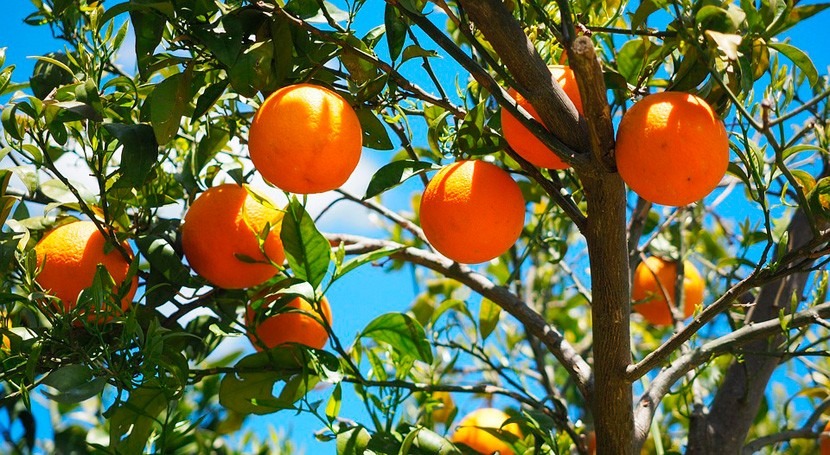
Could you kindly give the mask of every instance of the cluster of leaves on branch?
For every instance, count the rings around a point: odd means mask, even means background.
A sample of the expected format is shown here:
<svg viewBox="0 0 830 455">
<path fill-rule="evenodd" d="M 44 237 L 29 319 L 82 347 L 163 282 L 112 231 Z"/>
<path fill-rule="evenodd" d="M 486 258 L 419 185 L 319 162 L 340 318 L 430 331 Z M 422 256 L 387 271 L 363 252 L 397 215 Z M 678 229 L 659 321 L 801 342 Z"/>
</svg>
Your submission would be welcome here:
<svg viewBox="0 0 830 455">
<path fill-rule="evenodd" d="M 243 453 L 293 450 L 290 441 L 275 447 L 250 433 L 234 439 L 249 414 L 311 415 L 322 429 L 316 435 L 342 453 L 460 453 L 450 440 L 457 411 L 436 420 L 440 392 L 451 392 L 460 408 L 490 404 L 506 408 L 524 437 L 504 436 L 517 453 L 587 453 L 590 434 L 600 425 L 630 425 L 633 447 L 661 454 L 694 446 L 691 421 L 703 422 L 745 360 L 763 350 L 787 384 L 769 389 L 738 447 L 813 454 L 829 403 L 830 364 L 826 361 L 830 307 L 826 302 L 828 249 L 828 76 L 783 35 L 829 6 L 784 1 L 497 1 L 498 13 L 516 22 L 545 64 L 566 63 L 576 36 L 589 37 L 601 65 L 611 118 L 619 117 L 642 95 L 661 90 L 688 91 L 705 99 L 723 118 L 732 141 L 729 173 L 715 193 L 704 201 L 678 208 L 657 207 L 631 193 L 626 197 L 627 226 L 617 226 L 631 271 L 650 254 L 698 267 L 706 284 L 704 306 L 691 321 L 675 317 L 671 328 L 653 327 L 635 314 L 630 318 L 632 363 L 623 374 L 633 389 L 635 405 L 628 422 L 596 422 L 593 415 L 605 392 L 595 388 L 595 345 L 605 334 L 592 332 L 593 281 L 604 265 L 589 263 L 586 233 L 603 211 L 587 204 L 587 187 L 604 169 L 585 174 L 588 153 L 562 138 L 577 131 L 551 133 L 516 105 L 506 90 L 531 91 L 497 49 L 522 44 L 470 19 L 474 0 L 349 0 L 331 3 L 323 0 L 132 0 L 121 2 L 35 0 L 27 24 L 50 28 L 63 47 L 38 58 L 32 75 L 21 74 L 0 55 L 1 148 L 0 193 L 0 333 L 10 341 L 0 352 L 0 446 L 28 452 L 35 447 L 33 407 L 45 395 L 50 412 L 62 418 L 46 448 L 66 451 L 120 453 Z M 261 288 L 220 290 L 193 273 L 182 257 L 180 231 L 185 209 L 204 190 L 224 182 L 250 183 L 256 175 L 244 146 L 253 114 L 269 93 L 287 85 L 305 82 L 332 87 L 355 108 L 364 133 L 363 147 L 388 153 L 362 195 L 338 190 L 337 204 L 357 204 L 379 215 L 383 238 L 319 232 L 302 198 L 290 195 L 281 232 L 289 267 Z M 418 195 L 406 193 L 441 165 L 468 158 L 488 160 L 509 171 L 520 185 L 528 207 L 522 238 L 502 256 L 474 268 L 455 263 L 433 252 L 418 225 Z M 214 356 L 221 341 L 245 335 L 244 309 L 263 288 L 318 304 L 333 284 L 368 264 L 416 277 L 419 291 L 407 312 L 377 313 L 356 336 L 332 330 L 326 351 L 290 345 L 242 357 L 240 352 Z M 136 249 L 130 273 L 138 277 L 140 289 L 132 309 L 105 325 L 48 310 L 33 247 L 49 229 L 75 219 L 97 219 L 115 249 L 126 240 Z M 501 134 L 499 109 L 508 111 L 577 168 L 558 171 L 535 168 L 512 151 Z M 88 294 L 116 298 L 111 277 L 102 271 Z M 358 416 L 340 410 L 351 395 L 364 407 Z M 402 197 L 414 204 L 398 212 L 383 205 Z M 119 56 L 135 55 L 136 69 L 119 67 Z M 761 306 L 773 312 L 766 321 L 751 318 Z M 712 434 L 732 430 L 713 424 Z"/>
</svg>

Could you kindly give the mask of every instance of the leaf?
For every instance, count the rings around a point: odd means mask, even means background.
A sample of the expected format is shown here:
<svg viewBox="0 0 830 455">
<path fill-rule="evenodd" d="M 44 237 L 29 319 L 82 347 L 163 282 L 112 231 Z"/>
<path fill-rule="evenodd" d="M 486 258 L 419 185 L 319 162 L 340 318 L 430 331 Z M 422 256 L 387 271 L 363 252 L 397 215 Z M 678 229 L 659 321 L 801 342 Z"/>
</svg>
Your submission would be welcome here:
<svg viewBox="0 0 830 455">
<path fill-rule="evenodd" d="M 182 116 L 189 99 L 191 72 L 187 71 L 183 73 L 177 73 L 156 85 L 153 91 L 148 98 L 150 105 L 150 119 L 157 142 L 161 145 L 166 144 L 175 137 L 179 129 Z"/>
<path fill-rule="evenodd" d="M 238 92 L 248 97 L 253 97 L 259 91 L 273 84 L 273 66 L 274 46 L 271 41 L 257 42 L 245 50 L 228 71 L 231 86 Z"/>
<path fill-rule="evenodd" d="M 184 285 L 191 284 L 191 278 L 187 267 L 182 264 L 182 260 L 176 253 L 173 247 L 166 238 L 153 234 L 143 235 L 136 238 L 135 243 L 139 250 L 149 263 L 151 267 L 159 272 L 168 280 L 173 283 Z"/>
<path fill-rule="evenodd" d="M 734 61 L 738 59 L 738 48 L 741 44 L 742 38 L 740 35 L 734 34 L 726 34 L 711 30 L 706 30 L 705 35 L 715 43 L 717 47 L 729 60 Z"/>
<path fill-rule="evenodd" d="M 371 441 L 371 434 L 362 426 L 357 426 L 337 434 L 336 439 L 336 451 L 337 455 L 364 455 L 368 446 Z"/>
<path fill-rule="evenodd" d="M 102 377 L 94 377 L 91 370 L 87 366 L 74 364 L 65 366 L 53 371 L 45 377 L 42 383 L 55 389 L 57 393 L 51 393 L 43 390 L 43 394 L 52 400 L 61 403 L 78 403 L 93 397 L 100 393 L 106 384 L 106 378 Z"/>
<path fill-rule="evenodd" d="M 432 363 L 433 357 L 430 344 L 427 340 L 423 327 L 414 319 L 405 313 L 387 313 L 376 318 L 365 327 L 358 338 L 370 338 L 377 342 L 386 344 L 401 355 L 428 363 Z"/>
<path fill-rule="evenodd" d="M 330 354 L 298 345 L 283 345 L 274 349 L 250 355 L 240 360 L 235 366 L 236 371 L 225 375 L 220 384 L 219 393 L 219 403 L 232 411 L 246 414 L 252 413 L 260 415 L 272 413 L 282 409 L 289 409 L 321 380 L 323 365 L 337 365 L 337 360 Z M 278 382 L 284 383 L 278 397 L 273 396 L 273 389 Z"/>
<path fill-rule="evenodd" d="M 130 125 L 115 123 L 104 124 L 104 128 L 120 142 L 123 148 L 120 169 L 124 176 L 133 187 L 140 187 L 148 176 L 159 155 L 158 144 L 152 127 L 145 124 L 134 124 Z"/>
<path fill-rule="evenodd" d="M 342 392 L 341 383 L 336 384 L 331 396 L 327 404 L 325 411 L 326 416 L 329 422 L 330 423 L 334 422 L 339 414 L 341 406 L 342 400 Z"/>
<path fill-rule="evenodd" d="M 380 168 L 372 177 L 367 188 L 364 200 L 374 197 L 390 189 L 399 185 L 411 177 L 425 172 L 428 170 L 440 169 L 440 166 L 428 162 L 409 160 L 401 160 L 389 163 Z"/>
<path fill-rule="evenodd" d="M 360 122 L 363 135 L 363 146 L 377 150 L 390 150 L 394 148 L 385 126 L 378 118 L 371 109 L 357 109 L 356 113 Z"/>
<path fill-rule="evenodd" d="M 297 277 L 308 282 L 315 288 L 319 286 L 327 272 L 330 261 L 331 246 L 328 241 L 317 229 L 311 217 L 296 197 L 292 197 L 284 215 L 280 235 L 289 265 Z"/>
<path fill-rule="evenodd" d="M 108 410 L 110 429 L 110 448 L 116 453 L 142 453 L 153 430 L 153 426 L 157 419 L 166 409 L 168 405 L 168 400 L 165 389 L 158 387 L 151 387 L 147 386 L 132 390 L 127 401 L 117 404 L 115 410 Z"/>
<path fill-rule="evenodd" d="M 810 58 L 805 52 L 798 48 L 789 44 L 783 43 L 768 43 L 768 46 L 779 51 L 789 59 L 799 68 L 800 68 L 809 81 L 811 86 L 816 86 L 818 83 L 819 77 L 817 69 Z"/>
<path fill-rule="evenodd" d="M 387 3 L 385 7 L 384 18 L 386 33 L 387 46 L 390 54 L 390 58 L 393 62 L 400 56 L 406 37 L 408 26 L 403 19 L 401 14 L 396 7 L 391 4 Z"/>
<path fill-rule="evenodd" d="M 193 119 L 197 119 L 204 115 L 212 108 L 222 95 L 229 84 L 229 80 L 221 80 L 219 82 L 209 85 L 198 99 L 192 116 Z"/>
<path fill-rule="evenodd" d="M 166 17 L 151 10 L 149 8 L 143 11 L 138 8 L 130 8 L 129 13 L 134 32 L 135 40 L 135 52 L 137 59 L 138 70 L 142 80 L 147 80 L 150 75 L 149 67 L 156 48 L 160 43 L 166 24 Z"/>
<path fill-rule="evenodd" d="M 424 49 L 419 46 L 412 44 L 414 45 L 407 46 L 403 51 L 402 62 L 405 62 L 409 60 L 414 58 L 427 57 L 440 57 L 440 54 L 433 50 Z"/>
<path fill-rule="evenodd" d="M 482 341 L 486 340 L 495 329 L 498 323 L 501 310 L 500 306 L 488 299 L 483 298 L 481 302 L 479 314 L 479 330 L 481 335 Z"/>
<path fill-rule="evenodd" d="M 341 277 L 357 267 L 389 256 L 405 248 L 404 245 L 400 247 L 387 247 L 364 254 L 350 260 L 343 265 L 340 269 L 335 272 L 335 277 L 337 278 Z"/>
</svg>

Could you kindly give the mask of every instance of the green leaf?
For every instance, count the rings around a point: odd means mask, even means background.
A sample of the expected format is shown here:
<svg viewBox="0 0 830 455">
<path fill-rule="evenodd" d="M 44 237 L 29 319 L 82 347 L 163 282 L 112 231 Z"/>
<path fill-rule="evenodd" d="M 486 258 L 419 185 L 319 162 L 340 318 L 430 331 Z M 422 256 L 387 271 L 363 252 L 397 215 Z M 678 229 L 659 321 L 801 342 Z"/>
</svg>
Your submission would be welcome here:
<svg viewBox="0 0 830 455">
<path fill-rule="evenodd" d="M 250 355 L 240 360 L 235 366 L 236 371 L 228 374 L 221 381 L 219 392 L 219 403 L 233 411 L 245 414 L 268 414 L 283 409 L 292 409 L 294 403 L 301 398 L 318 383 L 323 376 L 323 369 L 331 367 L 336 369 L 337 359 L 330 354 L 298 345 L 283 345 L 274 349 Z M 273 389 L 278 382 L 284 383 L 278 396 L 273 396 Z"/>
<path fill-rule="evenodd" d="M 289 77 L 293 68 L 293 38 L 291 32 L 291 26 L 287 18 L 279 15 L 272 18 L 271 27 L 271 34 L 274 48 L 273 53 L 273 75 L 275 84 L 280 85 Z"/>
<path fill-rule="evenodd" d="M 328 241 L 317 229 L 311 217 L 296 197 L 292 197 L 286 209 L 286 213 L 283 219 L 280 235 L 289 265 L 297 277 L 308 282 L 315 288 L 319 286 L 327 272 L 330 261 L 331 246 Z"/>
<path fill-rule="evenodd" d="M 29 80 L 30 86 L 34 95 L 41 100 L 46 98 L 52 90 L 64 85 L 69 84 L 75 79 L 72 71 L 67 65 L 69 60 L 66 54 L 60 53 L 50 53 L 43 56 L 37 57 L 38 61 L 34 67 L 32 76 Z"/>
<path fill-rule="evenodd" d="M 256 43 L 244 50 L 228 72 L 231 86 L 238 92 L 248 97 L 252 97 L 265 88 L 271 86 L 274 82 L 273 66 L 274 46 L 270 41 Z"/>
<path fill-rule="evenodd" d="M 667 0 L 645 0 L 640 2 L 631 20 L 631 25 L 632 29 L 636 29 L 646 22 L 647 18 L 653 13 L 665 7 L 669 4 Z"/>
<path fill-rule="evenodd" d="M 127 402 L 117 403 L 114 410 L 108 410 L 110 430 L 110 449 L 117 453 L 143 453 L 144 449 L 153 430 L 154 423 L 158 422 L 159 416 L 167 409 L 168 403 L 167 392 L 164 388 L 156 387 L 141 387 L 131 391 Z"/>
<path fill-rule="evenodd" d="M 0 123 L 2 123 L 3 129 L 9 136 L 16 140 L 22 140 L 22 134 L 19 127 L 18 119 L 16 114 L 17 106 L 16 104 L 10 103 L 3 108 L 2 114 L 0 114 Z"/>
<path fill-rule="evenodd" d="M 158 144 L 152 127 L 145 124 L 129 124 L 109 123 L 104 125 L 105 129 L 119 141 L 123 147 L 121 165 L 120 169 L 124 176 L 133 187 L 140 187 L 148 176 L 159 155 Z"/>
<path fill-rule="evenodd" d="M 166 144 L 175 137 L 179 129 L 182 116 L 189 101 L 191 72 L 187 71 L 183 73 L 177 73 L 158 84 L 148 98 L 150 105 L 150 119 L 157 142 L 161 145 Z"/>
<path fill-rule="evenodd" d="M 137 59 L 137 64 L 140 76 L 144 80 L 148 79 L 150 75 L 149 67 L 151 63 L 155 50 L 160 43 L 166 24 L 166 17 L 153 11 L 148 8 L 143 11 L 139 8 L 130 8 L 129 14 L 133 27 L 135 38 L 135 52 Z"/>
<path fill-rule="evenodd" d="M 135 241 L 137 247 L 153 268 L 158 271 L 167 279 L 173 283 L 184 285 L 191 284 L 191 277 L 187 267 L 182 264 L 182 260 L 176 253 L 174 248 L 165 237 L 154 234 L 140 235 Z"/>
<path fill-rule="evenodd" d="M 811 86 L 816 86 L 818 83 L 819 77 L 817 69 L 810 58 L 805 52 L 798 48 L 789 44 L 783 43 L 768 43 L 768 46 L 777 50 L 793 62 L 804 74 L 807 78 Z"/>
<path fill-rule="evenodd" d="M 400 247 L 387 247 L 363 254 L 346 262 L 341 268 L 335 271 L 335 278 L 339 278 L 356 268 L 360 266 L 389 256 L 405 248 L 404 245 Z"/>
<path fill-rule="evenodd" d="M 371 441 L 371 434 L 362 426 L 357 426 L 337 434 L 336 439 L 336 451 L 337 455 L 364 455 L 368 446 Z"/>
<path fill-rule="evenodd" d="M 207 86 L 201 96 L 197 100 L 195 108 L 191 118 L 198 119 L 208 112 L 216 103 L 225 91 L 229 83 L 229 81 L 225 79 L 213 84 Z"/>
<path fill-rule="evenodd" d="M 44 379 L 42 383 L 55 389 L 57 393 L 51 393 L 43 390 L 43 394 L 52 400 L 61 403 L 78 403 L 98 395 L 103 389 L 106 384 L 106 378 L 102 377 L 94 377 L 91 370 L 87 366 L 74 364 L 65 366 L 53 371 Z"/>
<path fill-rule="evenodd" d="M 440 57 L 440 54 L 433 50 L 424 49 L 419 46 L 412 44 L 414 45 L 407 46 L 403 51 L 402 62 L 405 62 L 409 60 L 414 58 L 427 57 Z"/>
<path fill-rule="evenodd" d="M 401 14 L 397 8 L 391 4 L 387 3 L 385 7 L 384 18 L 386 33 L 387 46 L 390 54 L 390 59 L 393 61 L 399 57 L 405 43 L 408 26 L 403 19 Z"/>
<path fill-rule="evenodd" d="M 371 109 L 357 109 L 356 113 L 360 122 L 363 135 L 363 146 L 377 150 L 390 150 L 394 148 L 387 131 L 383 123 L 374 113 Z"/>
<path fill-rule="evenodd" d="M 482 298 L 479 314 L 479 330 L 481 335 L 482 341 L 486 340 L 495 329 L 498 323 L 501 311 L 501 307 L 488 299 Z"/>
<path fill-rule="evenodd" d="M 342 392 L 341 383 L 337 383 L 327 404 L 325 411 L 326 416 L 329 422 L 330 423 L 334 422 L 338 416 L 340 411 L 342 400 Z"/>
<path fill-rule="evenodd" d="M 365 327 L 358 338 L 370 338 L 377 342 L 386 344 L 403 356 L 429 363 L 433 361 L 433 356 L 430 345 L 426 338 L 425 332 L 421 324 L 407 314 L 401 313 L 387 313 L 376 318 Z"/>
<path fill-rule="evenodd" d="M 394 161 L 381 167 L 372 177 L 367 188 L 364 200 L 374 197 L 390 189 L 399 185 L 411 177 L 425 172 L 429 170 L 440 169 L 440 167 L 432 163 L 420 161 L 406 160 Z"/>
<path fill-rule="evenodd" d="M 364 42 L 353 35 L 352 34 L 341 36 L 349 46 L 343 49 L 340 59 L 343 64 L 349 72 L 350 79 L 358 84 L 362 84 L 376 78 L 378 73 L 378 70 L 373 63 L 363 58 L 358 52 L 374 56 L 374 52 Z"/>
</svg>

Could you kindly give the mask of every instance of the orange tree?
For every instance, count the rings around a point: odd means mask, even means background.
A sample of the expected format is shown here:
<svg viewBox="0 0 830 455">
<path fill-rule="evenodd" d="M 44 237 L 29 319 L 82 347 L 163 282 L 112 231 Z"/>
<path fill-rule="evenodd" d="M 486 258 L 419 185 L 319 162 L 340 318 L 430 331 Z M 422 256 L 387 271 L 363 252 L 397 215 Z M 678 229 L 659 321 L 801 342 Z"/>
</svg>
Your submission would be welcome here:
<svg viewBox="0 0 830 455">
<path fill-rule="evenodd" d="M 828 403 L 828 262 L 827 74 L 785 36 L 828 6 L 781 0 L 739 1 L 648 0 L 644 2 L 451 0 L 322 1 L 138 0 L 119 2 L 35 0 L 27 23 L 49 27 L 64 46 L 39 58 L 31 77 L 0 60 L 0 92 L 3 96 L 0 185 L 0 310 L 4 343 L 0 351 L 3 422 L 21 423 L 21 431 L 4 431 L 3 450 L 35 451 L 31 395 L 46 396 L 55 418 L 87 410 L 86 421 L 60 420 L 48 449 L 115 453 L 234 452 L 231 437 L 248 414 L 303 413 L 319 418 L 320 437 L 339 453 L 470 453 L 453 433 L 457 411 L 432 419 L 448 391 L 463 408 L 465 394 L 496 397 L 522 431 L 482 430 L 516 453 L 587 453 L 595 440 L 597 453 L 735 453 L 754 450 L 816 453 Z M 338 199 L 375 212 L 387 234 L 375 237 L 318 231 L 301 195 L 292 195 L 280 215 L 250 223 L 247 204 L 276 208 L 253 189 L 226 229 L 211 229 L 210 212 L 199 217 L 217 250 L 232 246 L 236 228 L 256 236 L 260 253 L 233 253 L 218 270 L 255 265 L 269 273 L 246 289 L 223 289 L 191 270 L 180 241 L 186 210 L 209 188 L 297 172 L 309 181 L 321 174 L 341 182 L 343 156 L 327 141 L 335 129 L 353 137 L 356 126 L 348 106 L 358 118 L 364 149 L 394 150 L 359 195 L 338 189 Z M 526 202 L 523 227 L 515 242 L 482 265 L 458 264 L 433 247 L 419 225 L 417 200 L 433 170 L 461 160 L 488 160 L 517 183 Z M 99 264 L 69 312 L 39 279 L 37 244 L 52 229 L 78 219 L 93 223 L 109 245 L 95 254 L 121 254 L 139 288 L 126 312 L 117 311 L 130 286 Z M 337 302 L 332 302 L 332 317 L 320 317 L 321 303 L 330 286 L 370 262 L 395 274 L 411 268 L 425 289 L 405 313 L 380 310 L 357 335 L 338 332 Z M 325 349 L 289 343 L 243 357 L 211 355 L 223 339 L 257 337 L 245 322 L 295 312 L 330 335 Z M 259 172 L 246 149 L 254 114 L 272 92 L 297 83 L 323 87 L 338 108 L 293 98 L 286 118 L 262 119 L 257 146 L 280 148 L 290 155 L 260 160 L 286 167 Z M 651 325 L 632 309 L 632 271 L 650 255 L 674 263 L 675 278 L 654 280 L 672 324 Z M 616 169 L 615 130 L 619 118 L 647 94 L 684 91 L 683 107 L 665 105 L 627 120 L 625 168 L 654 199 L 684 206 L 657 205 L 628 190 Z M 516 153 L 502 134 L 502 111 L 532 133 L 566 169 L 539 169 Z M 472 210 L 453 228 L 430 221 L 467 243 L 490 246 L 487 234 L 510 230 L 479 225 L 481 213 Z M 683 288 L 686 260 L 700 271 L 704 303 L 686 320 Z M 567 95 L 548 66 L 564 64 L 573 70 Z M 286 261 L 270 258 L 264 242 L 278 232 Z M 366 411 L 353 416 L 341 404 L 347 394 L 360 398 Z M 115 309 L 107 318 L 82 317 L 87 307 Z M 68 164 L 92 177 L 87 189 L 76 183 Z M 130 52 L 137 68 L 119 68 L 115 58 Z M 270 450 L 242 437 L 238 451 Z M 403 199 L 416 201 L 397 212 L 384 204 Z M 469 177 L 472 193 L 488 181 Z M 575 80 L 582 109 L 572 103 Z M 81 277 L 68 266 L 62 280 Z M 309 306 L 288 305 L 300 296 Z"/>
</svg>

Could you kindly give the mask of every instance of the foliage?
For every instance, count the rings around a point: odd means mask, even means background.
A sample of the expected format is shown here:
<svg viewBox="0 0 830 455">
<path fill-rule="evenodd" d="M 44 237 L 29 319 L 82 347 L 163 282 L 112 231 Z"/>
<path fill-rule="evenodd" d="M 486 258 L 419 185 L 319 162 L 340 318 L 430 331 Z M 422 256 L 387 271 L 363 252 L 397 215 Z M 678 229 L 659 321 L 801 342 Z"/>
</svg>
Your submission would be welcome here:
<svg viewBox="0 0 830 455">
<path fill-rule="evenodd" d="M 508 86 L 530 95 L 555 93 L 549 80 L 531 87 L 501 46 L 517 36 L 472 21 L 475 1 L 163 0 L 95 1 L 35 0 L 27 24 L 50 28 L 66 47 L 39 57 L 33 75 L 19 74 L 0 51 L 0 95 L 3 101 L 0 146 L 0 278 L 0 333 L 10 339 L 10 349 L 0 351 L 1 424 L 19 425 L 23 431 L 3 432 L 8 451 L 210 453 L 292 452 L 293 443 L 238 433 L 247 414 L 305 413 L 319 420 L 318 437 L 339 453 L 464 453 L 448 441 L 453 424 L 433 422 L 437 390 L 503 403 L 525 436 L 511 443 L 518 453 L 586 453 L 588 435 L 596 429 L 600 451 L 609 451 L 611 436 L 629 432 L 633 445 L 655 453 L 675 453 L 697 443 L 689 422 L 709 422 L 706 411 L 733 376 L 730 366 L 752 368 L 759 350 L 781 363 L 770 388 L 738 444 L 791 453 L 814 453 L 829 398 L 827 250 L 828 78 L 825 70 L 785 38 L 787 32 L 830 6 L 786 1 L 497 1 L 498 17 L 511 17 L 547 64 L 576 60 L 569 47 L 577 36 L 589 36 L 600 61 L 608 111 L 581 87 L 589 126 L 618 117 L 647 92 L 683 90 L 704 98 L 724 119 L 731 142 L 729 173 L 714 194 L 700 202 L 677 208 L 655 206 L 630 192 L 612 203 L 626 206 L 627 223 L 590 230 L 613 209 L 593 206 L 593 193 L 617 176 L 565 137 L 583 130 L 542 128 L 508 98 Z M 363 194 L 337 193 L 347 202 L 365 207 L 382 217 L 383 238 L 320 232 L 303 196 L 289 195 L 281 230 L 288 267 L 263 287 L 317 304 L 337 280 L 349 280 L 355 269 L 372 263 L 391 273 L 413 273 L 421 289 L 407 312 L 382 311 L 356 335 L 330 330 L 330 346 L 324 351 L 289 345 L 247 356 L 221 353 L 220 342 L 246 334 L 242 319 L 247 304 L 262 288 L 232 291 L 211 287 L 182 260 L 180 228 L 185 209 L 201 191 L 224 182 L 249 183 L 257 177 L 244 146 L 253 113 L 270 92 L 301 81 L 325 85 L 343 95 L 359 114 L 365 148 L 388 152 Z M 417 202 L 397 213 L 383 204 L 401 199 L 417 201 L 418 185 L 439 166 L 467 158 L 486 159 L 513 173 L 529 206 L 521 239 L 504 255 L 479 266 L 458 265 L 432 252 L 418 225 Z M 46 231 L 70 218 L 96 218 L 114 229 L 113 247 L 126 238 L 135 245 L 140 289 L 132 310 L 102 325 L 44 310 L 33 247 Z M 616 369 L 595 349 L 607 345 L 608 333 L 593 330 L 606 288 L 594 285 L 599 276 L 629 276 L 589 257 L 604 240 L 624 257 L 630 271 L 649 254 L 698 264 L 706 283 L 705 308 L 691 321 L 675 320 L 672 328 L 652 327 L 636 314 L 621 322 L 627 343 L 611 347 L 634 361 Z M 509 149 L 500 132 L 499 109 L 508 109 L 574 168 L 559 171 L 537 170 Z M 600 421 L 603 377 L 592 369 L 623 377 L 638 406 L 624 422 Z M 44 394 L 58 423 L 52 441 L 36 441 L 32 397 Z M 85 188 L 68 172 L 67 163 L 81 163 L 94 185 Z M 356 394 L 366 410 L 358 416 L 345 414 L 343 395 Z M 545 98 L 560 109 L 541 110 L 543 123 L 551 127 L 566 106 Z M 135 54 L 136 68 L 118 68 L 115 57 Z M 773 308 L 765 321 L 757 319 L 755 308 Z M 100 279 L 90 293 L 107 294 Z M 628 292 L 623 278 L 611 287 Z M 713 434 L 731 430 L 715 424 Z"/>
</svg>

